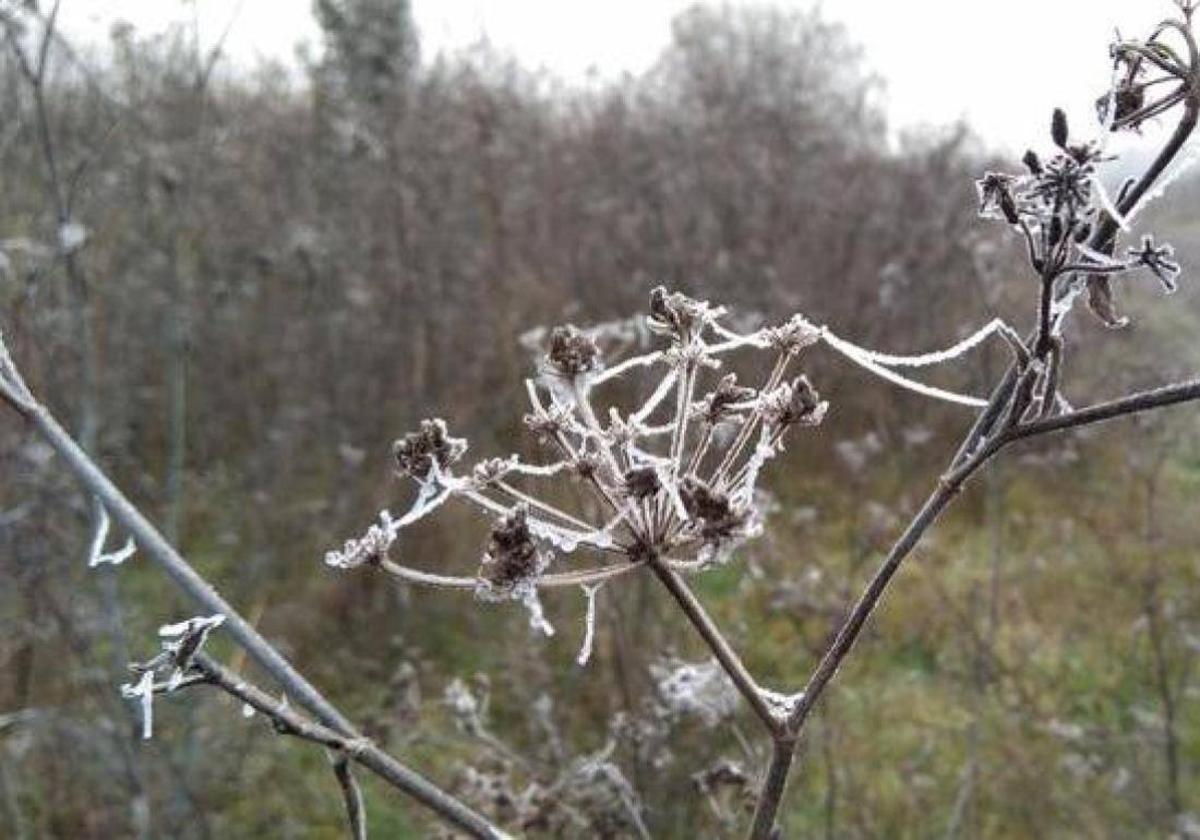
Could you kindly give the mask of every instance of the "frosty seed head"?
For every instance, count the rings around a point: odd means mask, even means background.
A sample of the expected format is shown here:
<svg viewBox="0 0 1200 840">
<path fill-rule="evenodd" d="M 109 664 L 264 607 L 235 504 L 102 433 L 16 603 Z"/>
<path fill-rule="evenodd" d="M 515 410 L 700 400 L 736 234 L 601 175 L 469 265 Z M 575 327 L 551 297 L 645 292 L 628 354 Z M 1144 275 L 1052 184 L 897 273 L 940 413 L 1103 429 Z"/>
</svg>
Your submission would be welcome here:
<svg viewBox="0 0 1200 840">
<path fill-rule="evenodd" d="M 687 344 L 704 323 L 709 311 L 708 305 L 678 292 L 668 293 L 664 287 L 660 286 L 652 290 L 650 298 L 650 312 L 647 319 L 648 325 L 653 332 L 670 337 L 676 343 Z"/>
<path fill-rule="evenodd" d="M 523 583 L 534 581 L 546 568 L 548 560 L 539 549 L 528 523 L 528 506 L 519 504 L 513 511 L 499 520 L 492 529 L 488 544 L 477 576 L 495 591 L 510 592 Z"/>
<path fill-rule="evenodd" d="M 585 374 L 598 372 L 602 368 L 601 351 L 595 340 L 572 325 L 555 327 L 551 332 L 546 360 L 550 369 L 554 372 L 566 378 L 572 378 Z"/>
<path fill-rule="evenodd" d="M 752 388 L 744 387 L 737 385 L 737 376 L 734 372 L 723 376 L 713 391 L 704 397 L 701 404 L 701 411 L 704 421 L 713 427 L 735 413 L 735 406 L 753 401 L 757 392 Z"/>
<path fill-rule="evenodd" d="M 400 472 L 422 481 L 426 479 L 435 465 L 441 472 L 460 459 L 467 449 L 467 443 L 464 439 L 449 437 L 445 422 L 439 418 L 422 420 L 419 429 L 397 440 L 393 446 L 393 454 Z"/>
<path fill-rule="evenodd" d="M 747 510 L 736 507 L 726 493 L 714 489 L 702 480 L 694 477 L 688 477 L 681 482 L 679 490 L 683 505 L 693 523 L 697 524 L 699 535 L 706 540 L 732 538 L 744 527 L 750 515 Z"/>
<path fill-rule="evenodd" d="M 821 400 L 819 394 L 806 377 L 802 375 L 789 384 L 780 385 L 776 390 L 764 397 L 764 417 L 768 425 L 781 432 L 795 425 L 815 426 L 820 424 L 828 408 L 828 403 Z"/>
<path fill-rule="evenodd" d="M 625 493 L 628 497 L 641 500 L 655 496 L 661 487 L 661 483 L 656 469 L 651 466 L 633 467 L 626 471 L 623 478 L 623 485 Z"/>
<path fill-rule="evenodd" d="M 769 346 L 783 353 L 793 355 L 820 340 L 821 330 L 801 315 L 797 314 L 782 325 L 764 330 L 764 337 Z"/>
</svg>

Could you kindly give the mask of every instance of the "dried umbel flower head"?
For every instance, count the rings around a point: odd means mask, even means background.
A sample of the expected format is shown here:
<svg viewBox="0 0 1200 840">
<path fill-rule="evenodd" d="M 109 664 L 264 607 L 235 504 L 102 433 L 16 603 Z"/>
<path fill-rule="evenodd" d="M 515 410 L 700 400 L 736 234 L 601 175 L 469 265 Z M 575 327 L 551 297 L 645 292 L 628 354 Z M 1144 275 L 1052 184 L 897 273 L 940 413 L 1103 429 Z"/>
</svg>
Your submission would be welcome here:
<svg viewBox="0 0 1200 840">
<path fill-rule="evenodd" d="M 580 587 L 591 617 L 599 586 L 652 565 L 691 575 L 732 560 L 741 544 L 762 532 L 764 495 L 757 486 L 767 464 L 783 450 L 788 435 L 822 422 L 828 407 L 806 376 L 788 376 L 806 349 L 820 342 L 873 372 L 924 395 L 976 407 L 983 401 L 924 385 L 899 375 L 891 366 L 924 366 L 953 360 L 1006 326 L 996 321 L 949 349 L 916 357 L 889 356 L 858 347 L 797 314 L 780 325 L 737 332 L 720 307 L 660 288 L 651 292 L 649 310 L 640 328 L 608 324 L 608 332 L 618 336 L 661 335 L 667 339 L 659 349 L 626 358 L 602 359 L 593 331 L 567 327 L 551 332 L 548 354 L 539 356 L 539 375 L 524 381 L 530 407 L 524 423 L 551 456 L 546 463 L 527 463 L 516 455 L 484 459 L 462 478 L 449 469 L 465 452 L 466 442 L 450 437 L 442 420 L 430 420 L 396 444 L 396 457 L 402 473 L 416 480 L 419 492 L 410 510 L 394 520 L 385 510 L 379 523 L 326 558 L 334 568 L 372 567 L 415 584 L 474 590 L 479 600 L 516 602 L 529 609 L 531 626 L 551 634 L 538 593 L 553 587 Z M 405 566 L 386 556 L 399 531 L 426 516 L 450 499 L 460 499 L 483 511 L 495 524 L 476 574 L 455 576 Z M 754 388 L 741 384 L 736 375 L 719 371 L 728 357 L 743 353 L 774 357 L 769 373 Z M 551 561 L 563 567 L 586 552 L 605 560 L 550 573 Z M 604 401 L 613 383 L 626 386 L 616 393 L 635 394 L 631 405 Z M 589 618 L 579 661 L 587 662 L 595 626 Z M 545 491 L 544 484 L 565 479 L 575 484 L 570 493 Z M 577 500 L 581 492 L 591 497 L 586 503 L 563 504 L 563 498 Z M 639 342 L 616 341 L 618 354 Z M 1001 178 L 996 183 L 1015 190 L 1014 182 Z"/>
<path fill-rule="evenodd" d="M 653 497 L 658 493 L 662 485 L 656 467 L 648 466 L 633 467 L 626 471 L 624 477 L 624 489 L 627 496 L 639 500 Z"/>
<path fill-rule="evenodd" d="M 450 437 L 444 420 L 435 418 L 422 420 L 417 431 L 407 434 L 393 444 L 393 455 L 401 474 L 411 476 L 420 481 L 427 479 L 435 467 L 441 473 L 460 459 L 467 450 L 467 442 L 463 439 Z"/>
<path fill-rule="evenodd" d="M 418 482 L 418 497 L 406 515 L 394 519 L 385 513 L 378 524 L 327 557 L 328 565 L 346 569 L 369 565 L 415 583 L 473 589 L 482 601 L 516 601 L 530 609 L 532 625 L 550 633 L 538 599 L 538 590 L 552 586 L 583 586 L 591 615 L 598 585 L 653 563 L 693 574 L 731 558 L 738 544 L 761 533 L 755 486 L 766 463 L 783 449 L 784 436 L 794 427 L 817 424 L 827 408 L 804 376 L 785 384 L 786 368 L 827 332 L 798 315 L 778 326 L 740 334 L 722 322 L 724 309 L 660 288 L 652 292 L 646 324 L 668 340 L 663 348 L 607 366 L 591 333 L 571 326 L 552 330 L 538 378 L 525 382 L 531 406 L 524 423 L 557 458 L 547 463 L 530 464 L 515 456 L 484 459 L 462 478 L 449 469 L 466 451 L 466 442 L 450 437 L 442 420 L 430 420 L 395 445 L 399 471 Z M 495 523 L 475 577 L 454 577 L 408 568 L 386 557 L 400 530 L 455 497 L 485 510 Z M 726 355 L 740 351 L 770 353 L 776 361 L 759 389 L 741 386 L 734 374 L 714 375 Z M 591 507 L 574 511 L 532 483 L 565 476 L 593 497 Z M 643 373 L 651 380 L 632 406 L 596 403 L 611 383 Z M 582 550 L 623 557 L 623 562 L 549 574 L 552 555 L 570 556 Z"/>
<path fill-rule="evenodd" d="M 811 426 L 820 425 L 828 409 L 828 403 L 821 400 L 818 393 L 805 376 L 800 376 L 791 383 L 782 385 L 764 397 L 764 414 L 767 424 L 777 430 L 782 431 L 796 424 Z"/>
<path fill-rule="evenodd" d="M 1114 257 L 1117 236 L 1137 207 L 1131 206 L 1129 181 L 1113 199 L 1099 177 L 1097 167 L 1106 160 L 1098 143 L 1072 143 L 1066 118 L 1062 111 L 1055 111 L 1051 123 L 1051 139 L 1057 150 L 1046 159 L 1031 150 L 1022 159 L 1028 173 L 1020 175 L 988 172 L 977 182 L 982 217 L 1002 219 L 1024 238 L 1030 266 L 1040 277 L 1043 286 L 1037 352 L 1043 355 L 1061 333 L 1064 318 L 1085 286 L 1092 310 L 1111 328 L 1127 322 L 1117 314 L 1112 299 L 1111 278 L 1138 268 L 1148 268 L 1170 292 L 1179 269 L 1171 259 L 1170 246 L 1132 248 L 1124 260 Z M 1126 118 L 1122 110 L 1136 106 L 1120 80 L 1108 98 L 1117 102 L 1118 121 Z"/>
</svg>

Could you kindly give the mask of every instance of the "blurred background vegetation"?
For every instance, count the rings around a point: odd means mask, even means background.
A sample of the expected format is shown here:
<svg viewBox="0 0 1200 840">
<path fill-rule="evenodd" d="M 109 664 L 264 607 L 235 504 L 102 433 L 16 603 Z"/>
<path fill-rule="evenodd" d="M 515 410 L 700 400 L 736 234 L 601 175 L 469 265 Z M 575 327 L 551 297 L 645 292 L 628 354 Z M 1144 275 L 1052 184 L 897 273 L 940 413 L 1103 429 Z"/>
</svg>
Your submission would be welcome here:
<svg viewBox="0 0 1200 840">
<path fill-rule="evenodd" d="M 0 307 L 7 337 L 33 388 L 76 428 L 94 396 L 97 457 L 198 566 L 326 692 L 406 760 L 451 788 L 504 763 L 519 789 L 606 745 L 615 715 L 635 722 L 655 692 L 647 667 L 666 654 L 701 659 L 698 641 L 648 578 L 604 589 L 593 662 L 575 666 L 585 600 L 574 592 L 545 598 L 559 635 L 548 641 L 529 632 L 523 612 L 325 569 L 320 557 L 409 493 L 390 476 L 388 445 L 423 416 L 444 416 L 478 456 L 532 450 L 520 423 L 531 356 L 518 339 L 534 326 L 618 319 L 640 311 L 658 283 L 778 321 L 797 310 L 866 346 L 911 353 L 945 346 L 996 314 L 1028 326 L 1035 280 L 1022 272 L 1019 245 L 975 219 L 973 178 L 998 160 L 963 126 L 892 139 L 852 36 L 817 13 L 700 6 L 682 15 L 652 71 L 579 92 L 485 48 L 425 60 L 403 0 L 317 0 L 325 47 L 304 69 L 227 73 L 181 29 L 161 38 L 118 28 L 103 62 L 56 43 L 46 102 L 60 166 L 75 186 L 74 217 L 88 228 L 83 283 L 70 283 L 52 245 L 57 231 L 31 99 L 8 50 L 0 60 Z M 1195 412 L 1183 408 L 1018 448 L 972 487 L 909 564 L 810 729 L 786 813 L 787 837 L 1200 837 L 1200 580 L 1200 443 Z M 116 693 L 127 663 L 153 653 L 156 626 L 192 614 L 154 567 L 134 559 L 116 573 L 85 569 L 89 506 L 45 448 L 11 416 L 0 424 L 0 835 L 7 837 L 337 837 L 343 832 L 339 792 L 320 752 L 279 738 L 220 697 L 196 693 L 160 701 L 155 739 L 138 741 L 136 718 Z M 697 586 L 755 672 L 777 687 L 796 687 L 884 549 L 936 478 L 970 413 L 889 388 L 815 349 L 804 364 L 832 408 L 824 426 L 792 444 L 768 475 L 778 503 L 766 536 Z M 1083 317 L 1071 328 L 1066 393 L 1078 405 L 1196 372 L 1200 299 L 1186 277 L 1181 293 L 1165 301 L 1152 280 L 1119 288 L 1134 326 L 1114 333 Z M 723 759 L 762 769 L 738 717 L 708 728 L 701 720 L 672 720 L 663 745 L 620 742 L 614 758 L 636 788 L 654 837 L 722 836 L 743 816 L 736 796 L 719 808 L 698 792 L 692 776 Z M 476 567 L 488 525 L 456 508 L 429 521 L 399 546 L 408 564 L 470 575 Z M 1184 179 L 1144 219 L 1175 246 L 1189 275 L 1200 265 L 1200 179 Z M 367 780 L 371 823 L 377 837 L 430 837 L 436 830 L 413 804 Z M 441 698 L 455 677 L 490 695 L 489 727 L 506 751 L 462 733 Z M 942 374 L 938 383 L 982 393 L 1007 361 L 995 347 Z M 577 836 L 623 835 L 597 822 Z"/>
</svg>

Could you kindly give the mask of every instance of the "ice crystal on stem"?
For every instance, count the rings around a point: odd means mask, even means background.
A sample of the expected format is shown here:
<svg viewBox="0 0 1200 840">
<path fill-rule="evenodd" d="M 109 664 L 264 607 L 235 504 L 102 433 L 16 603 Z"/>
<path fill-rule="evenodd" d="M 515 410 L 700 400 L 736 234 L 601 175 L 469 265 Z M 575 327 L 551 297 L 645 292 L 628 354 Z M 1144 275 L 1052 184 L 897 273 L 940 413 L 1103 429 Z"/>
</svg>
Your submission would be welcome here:
<svg viewBox="0 0 1200 840">
<path fill-rule="evenodd" d="M 160 691 L 173 691 L 182 685 L 192 666 L 192 662 L 207 640 L 210 633 L 224 623 L 226 616 L 218 615 L 196 617 L 179 623 L 162 626 L 158 631 L 162 640 L 160 653 L 144 663 L 132 663 L 130 669 L 141 676 L 134 682 L 122 685 L 120 690 L 123 697 L 138 700 L 142 711 L 142 737 L 147 740 L 153 736 L 153 696 Z M 169 676 L 164 684 L 156 684 L 156 677 L 165 673 Z"/>
</svg>

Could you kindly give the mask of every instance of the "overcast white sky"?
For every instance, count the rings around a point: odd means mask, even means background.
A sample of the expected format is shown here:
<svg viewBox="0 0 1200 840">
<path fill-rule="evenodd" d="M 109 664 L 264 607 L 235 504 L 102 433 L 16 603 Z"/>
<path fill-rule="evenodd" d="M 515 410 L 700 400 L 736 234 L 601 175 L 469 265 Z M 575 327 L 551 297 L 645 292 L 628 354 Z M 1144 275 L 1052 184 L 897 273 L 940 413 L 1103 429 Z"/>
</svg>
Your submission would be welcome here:
<svg viewBox="0 0 1200 840">
<path fill-rule="evenodd" d="M 964 117 L 991 143 L 1017 150 L 1034 143 L 1044 145 L 1049 109 L 1062 104 L 1078 122 L 1087 119 L 1106 79 L 1106 45 L 1116 27 L 1127 33 L 1140 33 L 1172 9 L 1169 0 L 825 0 L 821 5 L 828 17 L 844 22 L 865 51 L 869 66 L 887 81 L 887 102 L 893 125 L 942 124 Z M 583 80 L 592 68 L 603 77 L 647 68 L 668 39 L 670 18 L 692 3 L 685 0 L 413 0 L 425 56 L 469 45 L 484 35 L 530 67 L 542 67 L 568 80 Z M 307 0 L 199 0 L 202 33 L 214 40 L 237 11 L 228 47 L 238 62 L 252 61 L 256 54 L 291 61 L 296 43 L 317 40 Z M 162 29 L 173 19 L 190 19 L 189 4 L 179 0 L 63 0 L 63 26 L 78 38 L 103 39 L 113 20 L 126 19 L 144 33 Z M 810 7 L 810 0 L 775 0 L 777 6 Z"/>
</svg>

